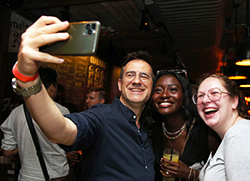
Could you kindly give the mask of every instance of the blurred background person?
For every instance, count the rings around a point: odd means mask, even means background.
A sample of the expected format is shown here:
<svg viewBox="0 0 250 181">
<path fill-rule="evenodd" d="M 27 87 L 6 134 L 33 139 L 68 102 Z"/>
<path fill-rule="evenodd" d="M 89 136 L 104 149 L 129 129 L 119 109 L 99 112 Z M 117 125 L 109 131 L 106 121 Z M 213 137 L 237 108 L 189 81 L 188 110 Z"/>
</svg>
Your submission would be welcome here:
<svg viewBox="0 0 250 181">
<path fill-rule="evenodd" d="M 21 165 L 21 167 L 18 178 L 19 181 L 24 181 L 31 180 L 38 181 L 45 180 L 36 152 L 36 149 L 33 142 L 24 112 L 23 104 L 13 110 L 7 119 L 3 123 L 1 126 L 1 130 L 3 131 L 4 135 L 2 142 L 3 155 L 7 158 L 14 156 L 15 154 L 19 154 Z M 44 160 L 47 167 L 48 173 L 51 178 L 55 178 L 67 176 L 69 172 L 69 166 L 67 160 L 65 151 L 56 144 L 49 141 L 34 120 L 32 120 L 37 134 L 41 149 L 43 153 Z M 50 68 L 39 68 L 39 74 L 41 79 L 50 97 L 54 100 L 57 94 L 57 75 L 56 71 Z M 60 111 L 64 114 L 69 114 L 68 109 L 55 102 Z"/>
<path fill-rule="evenodd" d="M 200 181 L 231 181 L 235 180 L 246 181 L 250 180 L 250 176 L 249 172 L 250 168 L 250 158 L 249 154 L 250 146 L 249 132 L 250 128 L 250 123 L 249 119 L 248 108 L 236 82 L 227 78 L 226 76 L 218 74 L 204 74 L 198 82 L 198 91 L 193 97 L 193 101 L 197 106 L 198 112 L 203 121 L 219 135 L 222 141 L 214 156 L 210 155 L 209 159 L 203 168 L 200 173 Z"/>
<path fill-rule="evenodd" d="M 58 88 L 56 89 L 58 89 L 57 93 L 56 102 L 57 102 L 68 109 L 71 112 L 69 113 L 79 112 L 79 111 L 76 105 L 72 103 L 66 102 L 65 98 L 66 96 L 66 91 L 63 85 L 59 84 L 58 83 Z"/>
<path fill-rule="evenodd" d="M 57 102 L 68 109 L 70 113 L 79 112 L 79 111 L 76 105 L 72 103 L 66 102 L 65 98 L 66 96 L 66 91 L 63 85 L 62 84 L 58 84 L 57 87 L 57 93 L 56 102 Z M 71 151 L 66 153 L 67 158 L 70 168 L 75 174 L 76 176 L 76 170 L 80 159 L 81 151 Z"/>
<path fill-rule="evenodd" d="M 213 131 L 201 121 L 194 105 L 192 102 L 192 93 L 191 88 L 185 76 L 172 71 L 160 71 L 157 75 L 154 83 L 152 95 L 152 103 L 153 109 L 152 116 L 154 123 L 152 126 L 152 135 L 155 158 L 155 168 L 156 172 L 155 181 L 163 181 L 162 173 L 165 178 L 177 178 L 174 180 L 197 180 L 199 176 L 199 171 L 208 158 L 210 150 L 211 151 L 215 152 L 219 142 L 210 134 Z M 165 159 L 161 162 L 163 155 L 163 150 L 168 148 L 179 152 L 179 162 L 170 161 L 169 159 Z"/>
<path fill-rule="evenodd" d="M 86 106 L 86 109 L 88 109 L 93 106 L 97 104 L 104 104 L 106 101 L 106 92 L 104 88 L 102 87 L 92 87 L 87 90 L 85 106 Z M 67 157 L 70 163 L 71 167 L 74 171 L 76 175 L 77 179 L 79 178 L 81 169 L 81 164 L 80 166 L 79 160 L 82 159 L 82 151 L 80 150 L 76 151 L 69 152 L 67 153 Z"/>
<path fill-rule="evenodd" d="M 87 92 L 86 97 L 85 103 L 86 109 L 88 109 L 94 105 L 97 104 L 102 103 L 102 104 L 106 102 L 106 92 L 104 88 L 102 87 L 92 87 L 90 88 L 89 88 Z"/>
</svg>

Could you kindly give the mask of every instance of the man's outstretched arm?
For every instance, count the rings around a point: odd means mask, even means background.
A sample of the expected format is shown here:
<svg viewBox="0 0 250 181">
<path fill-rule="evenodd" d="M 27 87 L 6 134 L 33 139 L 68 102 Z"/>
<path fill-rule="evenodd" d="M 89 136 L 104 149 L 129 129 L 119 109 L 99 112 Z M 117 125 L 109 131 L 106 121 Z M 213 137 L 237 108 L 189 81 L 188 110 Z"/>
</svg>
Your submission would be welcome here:
<svg viewBox="0 0 250 181">
<path fill-rule="evenodd" d="M 29 77 L 34 77 L 37 73 L 39 68 L 44 62 L 51 63 L 56 63 L 58 64 L 63 63 L 64 60 L 45 53 L 39 51 L 39 47 L 58 41 L 67 39 L 69 37 L 68 33 L 58 33 L 58 31 L 61 31 L 67 28 L 69 24 L 68 22 L 62 22 L 58 19 L 54 17 L 48 17 L 42 16 L 31 26 L 30 26 L 22 36 L 22 39 L 18 55 L 17 70 L 22 74 Z M 41 91 L 28 97 L 24 97 L 24 100 L 29 111 L 32 116 L 47 137 L 53 142 L 68 145 L 72 145 L 75 141 L 77 132 L 77 128 L 75 124 L 69 119 L 64 117 L 47 93 L 47 92 L 43 85 Z M 39 77 L 32 81 L 24 82 L 17 79 L 17 83 L 20 88 L 27 88 L 32 86 L 38 83 Z"/>
</svg>

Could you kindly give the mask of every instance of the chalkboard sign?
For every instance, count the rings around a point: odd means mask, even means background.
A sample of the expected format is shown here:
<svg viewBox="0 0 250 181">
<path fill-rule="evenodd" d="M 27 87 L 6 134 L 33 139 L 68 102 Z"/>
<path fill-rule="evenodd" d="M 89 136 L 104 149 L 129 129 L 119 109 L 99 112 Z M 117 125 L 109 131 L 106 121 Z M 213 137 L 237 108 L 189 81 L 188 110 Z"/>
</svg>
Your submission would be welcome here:
<svg viewBox="0 0 250 181">
<path fill-rule="evenodd" d="M 54 68 L 58 74 L 58 83 L 63 85 L 66 90 L 66 101 L 74 104 L 78 107 L 79 111 L 84 110 L 84 106 L 86 93 L 87 88 L 93 86 L 99 86 L 106 87 L 106 63 L 98 58 L 91 56 L 64 56 L 65 62 L 62 64 L 45 64 L 42 66 Z M 12 73 L 12 68 L 15 63 L 17 59 L 17 53 L 5 53 L 3 57 L 2 79 L 1 89 L 2 107 L 2 118 L 0 122 L 1 123 L 7 118 L 12 110 L 19 105 L 23 103 L 23 99 L 15 94 L 12 89 L 11 84 L 11 79 L 14 77 Z"/>
<path fill-rule="evenodd" d="M 61 64 L 46 64 L 43 66 L 52 68 L 57 71 L 58 77 L 58 83 L 63 85 L 66 90 L 66 101 L 72 103 L 76 105 L 80 111 L 84 110 L 84 106 L 86 93 L 87 88 L 93 86 L 98 86 L 105 87 L 106 73 L 106 63 L 103 61 L 93 56 L 63 56 L 65 62 Z"/>
</svg>

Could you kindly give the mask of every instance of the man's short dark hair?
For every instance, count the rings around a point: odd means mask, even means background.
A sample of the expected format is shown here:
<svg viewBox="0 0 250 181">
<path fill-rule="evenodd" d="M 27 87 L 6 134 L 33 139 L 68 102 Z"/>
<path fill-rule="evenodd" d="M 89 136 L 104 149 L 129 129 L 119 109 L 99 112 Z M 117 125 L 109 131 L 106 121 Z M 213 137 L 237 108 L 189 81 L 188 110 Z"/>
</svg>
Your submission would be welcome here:
<svg viewBox="0 0 250 181">
<path fill-rule="evenodd" d="M 57 73 L 54 69 L 46 67 L 41 67 L 39 70 L 39 74 L 42 81 L 46 89 L 48 89 L 52 84 L 55 85 L 57 84 Z"/>
<path fill-rule="evenodd" d="M 98 92 L 99 93 L 98 96 L 99 99 L 104 99 L 106 102 L 106 92 L 104 88 L 102 87 L 90 87 L 87 92 L 87 94 L 93 92 Z"/>
<path fill-rule="evenodd" d="M 149 64 L 151 66 L 152 70 L 152 74 L 153 74 L 152 61 L 150 55 L 145 51 L 140 51 L 136 52 L 128 53 L 124 60 L 123 65 L 122 63 L 122 68 L 120 73 L 120 77 L 119 77 L 121 80 L 124 72 L 124 68 L 128 62 L 130 62 L 132 60 L 138 59 L 143 60 Z M 151 76 L 154 78 L 154 75 Z"/>
</svg>

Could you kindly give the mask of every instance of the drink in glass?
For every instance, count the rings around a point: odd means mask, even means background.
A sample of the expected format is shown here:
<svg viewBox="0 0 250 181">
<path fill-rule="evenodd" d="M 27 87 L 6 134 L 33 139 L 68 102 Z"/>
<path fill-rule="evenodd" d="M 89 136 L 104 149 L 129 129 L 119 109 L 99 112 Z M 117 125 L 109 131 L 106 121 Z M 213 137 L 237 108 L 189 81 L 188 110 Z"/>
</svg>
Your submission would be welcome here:
<svg viewBox="0 0 250 181">
<path fill-rule="evenodd" d="M 169 159 L 171 161 L 178 162 L 179 158 L 179 153 L 178 151 L 173 149 L 174 148 L 167 148 L 169 149 L 165 149 L 163 152 L 163 158 Z M 174 178 L 169 178 L 163 177 L 163 181 L 173 181 L 176 179 Z M 168 165 L 167 162 L 166 164 Z"/>
</svg>

